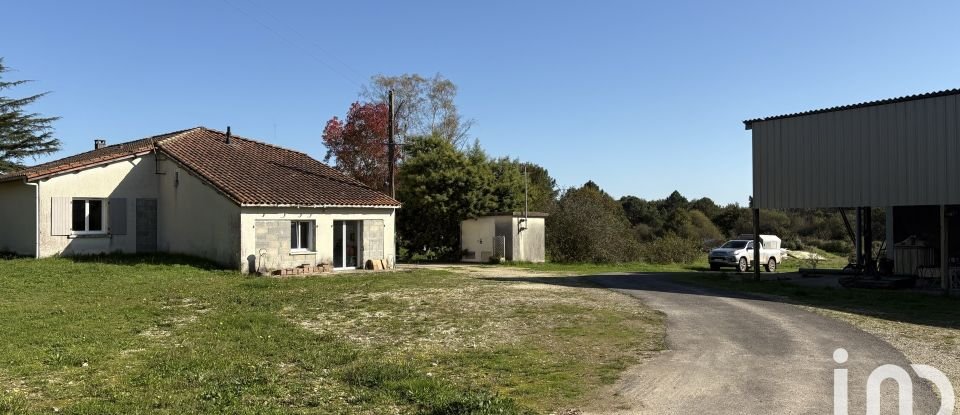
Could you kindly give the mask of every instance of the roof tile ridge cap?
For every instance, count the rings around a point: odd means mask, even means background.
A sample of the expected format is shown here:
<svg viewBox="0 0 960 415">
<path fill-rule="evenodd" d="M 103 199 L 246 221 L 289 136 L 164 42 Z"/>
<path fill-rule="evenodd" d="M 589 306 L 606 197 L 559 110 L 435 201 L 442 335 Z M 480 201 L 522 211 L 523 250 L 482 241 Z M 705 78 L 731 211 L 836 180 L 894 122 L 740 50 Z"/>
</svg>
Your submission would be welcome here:
<svg viewBox="0 0 960 415">
<path fill-rule="evenodd" d="M 152 137 L 151 138 L 162 136 L 167 136 L 165 137 L 159 138 L 154 141 L 154 146 L 159 147 L 164 144 L 175 141 L 182 138 L 188 134 L 204 128 L 201 126 L 191 128 L 177 131 Z"/>
</svg>

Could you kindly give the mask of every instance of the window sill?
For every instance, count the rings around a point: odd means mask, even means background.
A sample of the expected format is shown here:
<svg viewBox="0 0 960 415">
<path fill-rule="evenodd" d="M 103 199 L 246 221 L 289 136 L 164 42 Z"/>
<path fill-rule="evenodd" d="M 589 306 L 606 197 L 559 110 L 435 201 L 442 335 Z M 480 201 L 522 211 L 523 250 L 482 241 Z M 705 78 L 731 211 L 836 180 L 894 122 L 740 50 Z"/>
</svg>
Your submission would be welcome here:
<svg viewBox="0 0 960 415">
<path fill-rule="evenodd" d="M 289 255 L 297 256 L 298 255 L 315 255 L 318 253 L 314 251 L 302 250 L 294 250 L 289 252 Z"/>
<path fill-rule="evenodd" d="M 105 238 L 109 238 L 112 236 L 107 233 L 78 233 L 80 234 L 75 234 L 67 235 L 68 239 L 88 239 Z"/>
</svg>

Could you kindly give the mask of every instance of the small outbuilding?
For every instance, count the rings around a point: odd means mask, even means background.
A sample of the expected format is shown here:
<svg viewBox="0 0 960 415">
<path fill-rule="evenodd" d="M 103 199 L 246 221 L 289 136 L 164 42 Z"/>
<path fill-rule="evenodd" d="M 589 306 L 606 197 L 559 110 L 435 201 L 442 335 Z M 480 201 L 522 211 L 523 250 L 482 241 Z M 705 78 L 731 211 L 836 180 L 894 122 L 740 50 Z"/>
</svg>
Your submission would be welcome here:
<svg viewBox="0 0 960 415">
<path fill-rule="evenodd" d="M 465 220 L 461 224 L 461 240 L 462 262 L 487 262 L 500 259 L 511 261 L 526 262 L 545 262 L 545 218 L 549 215 L 539 212 L 499 212 Z"/>
</svg>

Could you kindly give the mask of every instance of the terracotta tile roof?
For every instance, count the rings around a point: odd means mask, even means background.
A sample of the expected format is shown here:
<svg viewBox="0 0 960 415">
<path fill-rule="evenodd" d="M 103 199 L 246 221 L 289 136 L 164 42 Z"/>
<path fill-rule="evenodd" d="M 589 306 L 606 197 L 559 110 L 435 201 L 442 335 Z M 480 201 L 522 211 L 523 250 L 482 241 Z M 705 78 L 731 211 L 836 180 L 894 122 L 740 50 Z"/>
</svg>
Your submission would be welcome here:
<svg viewBox="0 0 960 415">
<path fill-rule="evenodd" d="M 113 146 L 33 167 L 11 174 L 28 180 L 66 170 L 68 165 L 74 170 L 111 160 L 151 151 L 155 148 L 197 174 L 235 202 L 242 205 L 297 206 L 400 206 L 398 201 L 351 178 L 303 153 L 286 149 L 254 140 L 232 135 L 230 144 L 226 144 L 226 133 L 202 127 L 198 127 Z M 0 176 L 1 182 L 7 176 Z"/>
<path fill-rule="evenodd" d="M 380 192 L 375 190 L 300 152 L 285 149 L 242 137 L 232 136 L 232 143 L 227 145 L 225 133 L 205 128 L 197 128 L 156 143 L 163 152 L 197 173 L 237 202 L 245 205 L 352 206 L 399 206 L 399 202 Z"/>
<path fill-rule="evenodd" d="M 16 180 L 34 180 L 53 175 L 79 170 L 103 163 L 110 162 L 126 158 L 130 158 L 153 151 L 155 143 L 159 140 L 177 135 L 189 130 L 182 130 L 109 146 L 30 167 L 0 176 L 0 182 Z"/>
</svg>

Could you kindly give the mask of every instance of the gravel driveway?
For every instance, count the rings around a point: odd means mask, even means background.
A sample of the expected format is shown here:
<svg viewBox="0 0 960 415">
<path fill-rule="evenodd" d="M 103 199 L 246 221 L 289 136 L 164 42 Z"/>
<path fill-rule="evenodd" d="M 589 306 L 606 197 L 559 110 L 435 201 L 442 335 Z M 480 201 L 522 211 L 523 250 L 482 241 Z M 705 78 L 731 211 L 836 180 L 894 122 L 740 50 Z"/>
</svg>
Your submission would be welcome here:
<svg viewBox="0 0 960 415">
<path fill-rule="evenodd" d="M 889 344 L 846 323 L 806 311 L 792 305 L 734 293 L 727 293 L 673 282 L 668 275 L 647 274 L 588 276 L 591 281 L 636 297 L 666 314 L 669 351 L 627 372 L 611 392 L 615 401 L 625 402 L 614 407 L 594 408 L 590 413 L 654 414 L 833 414 L 833 386 L 834 368 L 849 369 L 850 414 L 865 414 L 865 380 L 875 368 L 884 364 L 897 364 L 909 370 L 907 359 Z M 940 402 L 930 386 L 914 377 L 915 414 L 935 414 Z M 883 388 L 882 414 L 897 413 L 895 383 L 887 380 Z M 832 359 L 837 347 L 849 351 L 849 360 L 841 366 Z"/>
</svg>

